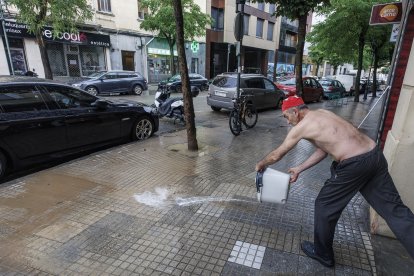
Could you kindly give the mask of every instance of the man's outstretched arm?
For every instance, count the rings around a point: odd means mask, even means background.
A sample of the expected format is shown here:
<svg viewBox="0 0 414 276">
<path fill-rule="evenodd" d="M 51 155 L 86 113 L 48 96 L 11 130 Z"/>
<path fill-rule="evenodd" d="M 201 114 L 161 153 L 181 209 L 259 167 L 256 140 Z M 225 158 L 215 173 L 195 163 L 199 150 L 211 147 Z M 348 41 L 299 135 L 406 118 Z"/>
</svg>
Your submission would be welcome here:
<svg viewBox="0 0 414 276">
<path fill-rule="evenodd" d="M 328 154 L 322 150 L 318 148 L 317 148 L 315 152 L 306 160 L 303 163 L 296 167 L 291 168 L 287 171 L 291 174 L 291 177 L 290 182 L 295 182 L 301 172 L 315 165 L 325 158 Z"/>
</svg>

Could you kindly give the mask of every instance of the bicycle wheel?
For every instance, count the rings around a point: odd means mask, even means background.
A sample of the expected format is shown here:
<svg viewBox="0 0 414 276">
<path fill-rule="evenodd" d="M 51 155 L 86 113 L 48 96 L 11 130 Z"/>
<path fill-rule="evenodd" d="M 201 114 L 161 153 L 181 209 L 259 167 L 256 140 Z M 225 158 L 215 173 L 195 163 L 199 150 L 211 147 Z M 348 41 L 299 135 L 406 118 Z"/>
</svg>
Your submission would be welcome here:
<svg viewBox="0 0 414 276">
<path fill-rule="evenodd" d="M 247 128 L 252 128 L 256 125 L 258 118 L 258 114 L 256 109 L 252 104 L 248 104 L 245 109 L 245 111 L 243 115 L 243 123 L 246 127 Z"/>
<path fill-rule="evenodd" d="M 229 123 L 230 129 L 233 135 L 237 136 L 240 134 L 241 130 L 241 123 L 239 119 L 239 112 L 235 109 L 231 111 L 229 118 Z"/>
</svg>

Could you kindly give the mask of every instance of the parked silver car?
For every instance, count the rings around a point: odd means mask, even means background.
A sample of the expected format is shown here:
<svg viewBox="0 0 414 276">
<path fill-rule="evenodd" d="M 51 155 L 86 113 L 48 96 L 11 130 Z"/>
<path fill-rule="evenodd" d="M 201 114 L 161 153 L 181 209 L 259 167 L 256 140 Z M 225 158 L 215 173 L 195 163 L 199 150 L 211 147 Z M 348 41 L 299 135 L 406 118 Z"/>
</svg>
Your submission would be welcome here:
<svg viewBox="0 0 414 276">
<path fill-rule="evenodd" d="M 280 108 L 282 101 L 285 96 L 283 92 L 274 85 L 271 81 L 262 75 L 258 74 L 241 74 L 240 87 L 240 91 L 241 95 L 249 95 L 253 96 L 250 98 L 257 109 L 276 108 Z M 219 111 L 223 108 L 229 110 L 234 108 L 233 98 L 234 100 L 236 98 L 237 82 L 237 73 L 224 73 L 215 77 L 209 87 L 209 91 L 207 97 L 207 104 L 215 111 Z"/>
</svg>

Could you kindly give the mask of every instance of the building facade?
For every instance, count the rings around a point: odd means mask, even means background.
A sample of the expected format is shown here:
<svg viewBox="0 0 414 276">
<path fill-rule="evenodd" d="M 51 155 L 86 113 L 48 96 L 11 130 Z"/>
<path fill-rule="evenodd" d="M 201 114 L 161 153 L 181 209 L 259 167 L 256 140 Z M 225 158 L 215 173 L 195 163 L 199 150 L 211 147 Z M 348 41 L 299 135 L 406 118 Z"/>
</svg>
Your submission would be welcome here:
<svg viewBox="0 0 414 276">
<path fill-rule="evenodd" d="M 164 39 L 156 38 L 157 34 L 145 31 L 140 28 L 140 24 L 144 20 L 147 10 L 141 7 L 140 0 L 125 0 L 121 1 L 101 0 L 88 0 L 94 12 L 93 19 L 78 27 L 79 31 L 75 33 L 67 33 L 59 34 L 57 39 L 53 37 L 51 28 L 46 26 L 43 33 L 54 79 L 70 82 L 74 79 L 83 77 L 102 70 L 130 70 L 139 72 L 151 82 L 155 82 L 169 77 L 171 73 L 170 52 L 168 45 Z M 35 71 L 40 77 L 44 77 L 44 69 L 40 56 L 40 52 L 34 36 L 29 33 L 25 24 L 17 23 L 15 17 L 17 10 L 11 10 L 5 20 L 7 40 L 5 35 L 1 32 L 0 53 L 0 74 L 4 75 L 15 74 L 23 74 L 27 71 Z M 205 38 L 201 37 L 186 43 L 186 53 L 189 72 L 198 73 L 205 75 Z M 206 11 L 206 2 L 201 0 L 196 0 L 202 11 Z M 174 51 L 175 61 L 178 53 Z"/>
<path fill-rule="evenodd" d="M 244 9 L 244 36 L 242 41 L 241 56 L 241 66 L 243 72 L 258 73 L 267 75 L 268 67 L 269 54 L 277 49 L 279 38 L 280 20 L 272 15 L 276 8 L 274 4 L 256 3 L 246 1 Z M 211 78 L 223 72 L 232 72 L 237 71 L 236 44 L 236 40 L 234 36 L 234 26 L 236 11 L 241 8 L 236 6 L 236 0 L 207 0 L 207 13 L 211 15 L 213 19 L 213 23 L 207 31 L 206 38 L 206 77 Z"/>
</svg>

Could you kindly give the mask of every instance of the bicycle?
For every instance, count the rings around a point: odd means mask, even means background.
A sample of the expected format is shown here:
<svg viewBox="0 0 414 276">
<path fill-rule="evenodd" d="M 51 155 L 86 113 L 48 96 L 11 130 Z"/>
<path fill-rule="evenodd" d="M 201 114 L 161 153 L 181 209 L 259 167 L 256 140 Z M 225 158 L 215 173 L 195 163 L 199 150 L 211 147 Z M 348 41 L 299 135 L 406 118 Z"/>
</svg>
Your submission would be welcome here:
<svg viewBox="0 0 414 276">
<path fill-rule="evenodd" d="M 256 109 L 253 103 L 249 99 L 250 95 L 240 95 L 240 97 L 234 100 L 233 99 L 234 108 L 231 112 L 229 118 L 229 123 L 230 129 L 233 135 L 237 136 L 241 133 L 242 129 L 242 123 L 247 129 L 252 128 L 256 125 L 258 118 L 258 114 Z"/>
</svg>

